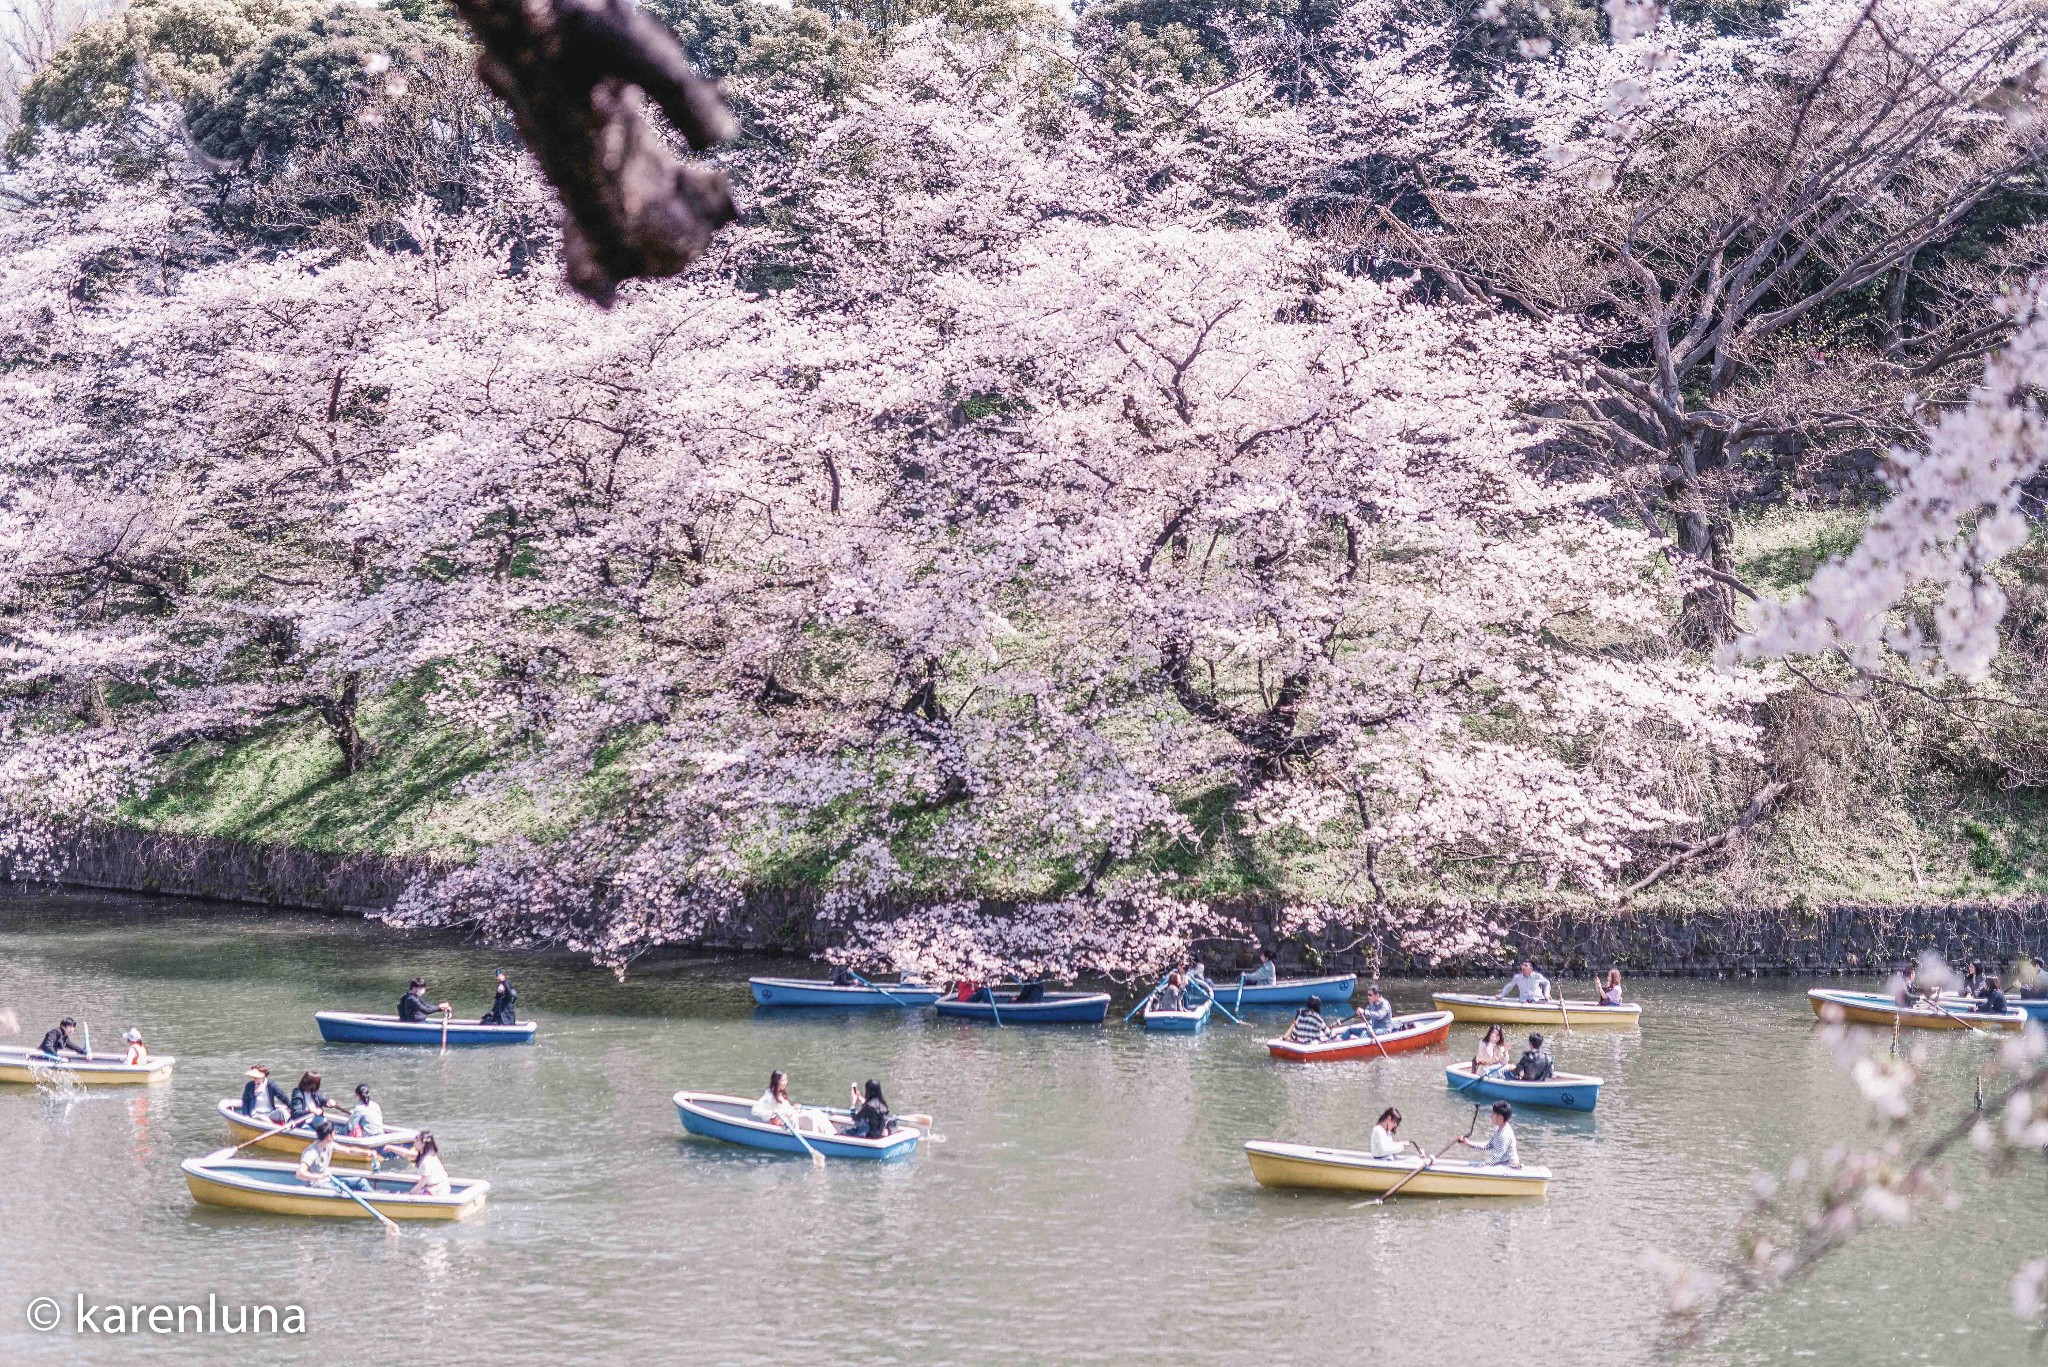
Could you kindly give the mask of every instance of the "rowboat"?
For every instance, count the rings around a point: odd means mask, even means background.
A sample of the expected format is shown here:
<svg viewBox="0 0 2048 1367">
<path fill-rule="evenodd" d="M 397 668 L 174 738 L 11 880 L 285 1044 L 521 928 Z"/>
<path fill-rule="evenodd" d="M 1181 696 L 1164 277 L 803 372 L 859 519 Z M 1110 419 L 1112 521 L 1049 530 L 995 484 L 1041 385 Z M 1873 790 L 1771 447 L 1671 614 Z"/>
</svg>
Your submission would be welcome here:
<svg viewBox="0 0 2048 1367">
<path fill-rule="evenodd" d="M 838 985 L 825 980 L 755 977 L 748 980 L 755 1002 L 763 1007 L 920 1008 L 932 1005 L 944 993 L 941 987 L 918 984 Z"/>
<path fill-rule="evenodd" d="M 1451 1011 L 1460 1022 L 1531 1026 L 1567 1026 L 1573 1030 L 1621 1030 L 1638 1028 L 1642 1006 L 1634 1002 L 1610 1007 L 1593 1002 L 1555 1001 L 1532 1002 L 1481 994 L 1433 993 L 1433 1003 L 1439 1008 Z"/>
<path fill-rule="evenodd" d="M 439 1046 L 444 1040 L 444 1023 L 437 1018 L 419 1022 L 403 1022 L 393 1015 L 321 1010 L 315 1016 L 322 1038 L 328 1042 Z M 451 1046 L 530 1043 L 534 1039 L 538 1024 L 531 1020 L 509 1025 L 487 1025 L 472 1021 L 448 1021 L 445 1026 L 445 1042 Z"/>
<path fill-rule="evenodd" d="M 1415 1051 L 1444 1044 L 1453 1018 L 1450 1012 L 1438 1011 L 1396 1016 L 1391 1029 L 1368 1036 L 1361 1027 L 1350 1027 L 1335 1037 L 1311 1044 L 1276 1038 L 1265 1041 L 1270 1057 L 1291 1062 L 1320 1062 L 1375 1059 L 1388 1055 Z"/>
<path fill-rule="evenodd" d="M 1263 1187 L 1300 1188 L 1372 1193 L 1387 1192 L 1415 1174 L 1424 1161 L 1413 1156 L 1377 1160 L 1362 1152 L 1252 1139 L 1244 1145 L 1255 1178 Z M 1468 1163 L 1438 1158 L 1400 1187 L 1399 1196 L 1540 1197 L 1546 1194 L 1551 1170 L 1538 1166 L 1511 1167 Z"/>
<path fill-rule="evenodd" d="M 2008 993 L 2007 998 L 2009 1009 L 2022 1010 L 2031 1021 L 2048 1022 L 2048 998 L 2025 998 Z M 1952 1011 L 1970 1012 L 1979 1005 L 1975 998 L 1953 994 L 1942 994 L 1941 1005 Z"/>
<path fill-rule="evenodd" d="M 125 1062 L 125 1054 L 92 1054 L 86 1058 L 71 1056 L 53 1058 L 33 1049 L 11 1046 L 0 1048 L 0 1083 L 32 1084 L 57 1081 L 61 1077 L 83 1085 L 145 1085 L 168 1081 L 176 1060 L 171 1056 L 153 1056 L 145 1064 L 131 1065 Z"/>
<path fill-rule="evenodd" d="M 298 1181 L 294 1163 L 247 1159 L 224 1149 L 180 1164 L 193 1198 L 200 1204 L 299 1216 L 372 1219 L 362 1203 L 331 1187 L 316 1187 Z M 350 1175 L 350 1181 L 363 1183 L 362 1200 L 391 1220 L 462 1220 L 483 1209 L 490 1185 L 483 1179 L 451 1179 L 448 1196 L 412 1195 L 407 1192 L 417 1179 L 411 1174 L 391 1175 Z"/>
<path fill-rule="evenodd" d="M 1059 1023 L 1101 1023 L 1106 1017 L 1110 1001 L 1108 993 L 1047 992 L 1040 1000 L 1019 1003 L 1014 993 L 998 993 L 994 1005 L 986 1001 L 961 1001 L 943 997 L 934 1004 L 939 1015 L 982 1020 L 995 1020 L 1002 1024 Z"/>
<path fill-rule="evenodd" d="M 1533 1106 L 1589 1112 L 1594 1111 L 1603 1079 L 1593 1076 L 1554 1072 L 1551 1078 L 1538 1082 L 1523 1081 L 1507 1077 L 1504 1065 L 1481 1069 L 1467 1060 L 1446 1069 L 1446 1084 L 1471 1099 L 1504 1100 L 1519 1106 Z"/>
<path fill-rule="evenodd" d="M 1219 982 L 1211 985 L 1218 1001 L 1234 1010 L 1244 1007 L 1297 1006 L 1304 1004 L 1312 997 L 1318 997 L 1325 1003 L 1348 1001 L 1356 991 L 1356 974 L 1339 975 L 1283 980 L 1265 984 L 1252 984 Z"/>
<path fill-rule="evenodd" d="M 805 1132 L 802 1142 L 780 1123 L 755 1120 L 749 1099 L 718 1094 L 679 1090 L 672 1098 L 684 1129 L 691 1134 L 753 1148 L 805 1156 L 804 1142 L 827 1158 L 889 1160 L 910 1156 L 916 1149 L 922 1131 L 906 1125 L 881 1138 L 856 1138 L 839 1132 L 829 1136 Z M 849 1111 L 802 1107 L 807 1114 L 826 1116 L 835 1127 L 848 1123 Z"/>
<path fill-rule="evenodd" d="M 1936 1009 L 1923 1003 L 1901 1008 L 1889 995 L 1829 989 L 1811 989 L 1807 995 L 1814 1014 L 1821 1020 L 1890 1028 L 1895 1024 L 1908 1028 L 1943 1030 L 1960 1030 L 1972 1026 L 1985 1030 L 2007 1031 L 2023 1029 L 2028 1018 L 2024 1010 L 2010 1009 L 2003 1014 L 1971 1010 Z"/>
<path fill-rule="evenodd" d="M 1209 1020 L 1214 1004 L 1213 999 L 1206 998 L 1193 1007 L 1172 1010 L 1160 1009 L 1148 1000 L 1143 1012 L 1143 1027 L 1149 1031 L 1192 1033 L 1201 1030 Z"/>
<path fill-rule="evenodd" d="M 217 1107 L 238 1145 L 253 1140 L 243 1152 L 262 1151 L 287 1154 L 296 1159 L 314 1139 L 309 1120 L 281 1129 L 263 1121 L 253 1120 L 241 1111 L 239 1098 L 221 1099 Z M 371 1167 L 380 1147 L 395 1144 L 410 1144 L 417 1136 L 418 1130 L 387 1127 L 376 1136 L 353 1137 L 337 1131 L 332 1162 L 352 1166 Z"/>
</svg>

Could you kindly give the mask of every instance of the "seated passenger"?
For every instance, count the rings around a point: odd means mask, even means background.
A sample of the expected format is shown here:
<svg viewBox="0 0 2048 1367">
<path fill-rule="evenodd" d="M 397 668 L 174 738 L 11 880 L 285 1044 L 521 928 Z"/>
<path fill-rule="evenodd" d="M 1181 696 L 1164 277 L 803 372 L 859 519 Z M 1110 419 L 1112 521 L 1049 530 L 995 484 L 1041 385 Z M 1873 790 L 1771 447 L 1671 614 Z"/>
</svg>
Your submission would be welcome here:
<svg viewBox="0 0 2048 1367">
<path fill-rule="evenodd" d="M 149 1054 L 140 1030 L 132 1027 L 124 1033 L 124 1042 L 127 1047 L 124 1059 L 125 1063 L 131 1066 L 139 1066 L 147 1064 L 149 1060 Z"/>
<path fill-rule="evenodd" d="M 1618 1006 L 1623 1005 L 1622 980 L 1619 968 L 1611 968 L 1600 988 L 1598 1003 L 1603 1006 Z"/>
<path fill-rule="evenodd" d="M 281 1123 L 290 1119 L 289 1100 L 283 1089 L 271 1080 L 269 1067 L 259 1064 L 248 1068 L 240 1105 L 241 1113 L 251 1119 L 272 1123 Z"/>
<path fill-rule="evenodd" d="M 322 1091 L 322 1076 L 317 1072 L 309 1071 L 304 1073 L 289 1097 L 288 1107 L 291 1118 L 295 1121 L 309 1117 L 323 1116 L 330 1104 L 329 1100 Z"/>
<path fill-rule="evenodd" d="M 1300 1044 L 1320 1043 L 1329 1035 L 1328 1027 L 1320 1011 L 1321 1001 L 1319 996 L 1312 996 L 1299 1010 L 1285 1036 L 1288 1041 Z"/>
<path fill-rule="evenodd" d="M 2003 1014 L 2010 1009 L 2009 1001 L 2001 988 L 2000 979 L 1995 975 L 1988 975 L 1983 978 L 1977 997 L 1978 1010 L 1994 1014 Z"/>
<path fill-rule="evenodd" d="M 349 1134 L 354 1137 L 370 1137 L 382 1134 L 385 1128 L 380 1105 L 372 1099 L 367 1084 L 358 1084 L 355 1089 L 356 1102 L 350 1111 Z"/>
<path fill-rule="evenodd" d="M 1508 1075 L 1515 1080 L 1530 1082 L 1540 1082 L 1549 1080 L 1554 1072 L 1553 1060 L 1544 1048 L 1544 1036 L 1540 1033 L 1532 1033 L 1528 1038 L 1529 1048 Z"/>
<path fill-rule="evenodd" d="M 1164 1012 L 1184 1010 L 1186 1005 L 1181 975 L 1178 971 L 1170 973 L 1165 983 L 1155 990 L 1150 1005 L 1153 1010 Z"/>
<path fill-rule="evenodd" d="M 833 986 L 847 987 L 859 985 L 859 978 L 848 966 L 840 966 L 831 980 Z"/>
<path fill-rule="evenodd" d="M 1411 1149 L 1419 1156 L 1424 1156 L 1421 1147 L 1413 1141 L 1400 1140 L 1396 1137 L 1403 1118 L 1397 1108 L 1389 1107 L 1382 1112 L 1371 1131 L 1370 1138 L 1370 1156 L 1375 1159 L 1389 1159 L 1400 1155 L 1404 1150 Z"/>
<path fill-rule="evenodd" d="M 1510 1059 L 1510 1051 L 1505 1042 L 1504 1029 L 1499 1023 L 1493 1023 L 1486 1028 L 1473 1059 L 1474 1066 L 1483 1070 L 1506 1065 Z"/>
<path fill-rule="evenodd" d="M 884 1137 L 893 1129 L 895 1124 L 878 1081 L 870 1078 L 865 1084 L 865 1088 L 850 1087 L 854 1107 L 851 1127 L 847 1132 L 850 1137 L 875 1139 Z"/>
<path fill-rule="evenodd" d="M 1045 999 L 1045 988 L 1042 980 L 1032 980 L 1021 983 L 1015 999 L 1017 1003 L 1041 1002 Z"/>
</svg>

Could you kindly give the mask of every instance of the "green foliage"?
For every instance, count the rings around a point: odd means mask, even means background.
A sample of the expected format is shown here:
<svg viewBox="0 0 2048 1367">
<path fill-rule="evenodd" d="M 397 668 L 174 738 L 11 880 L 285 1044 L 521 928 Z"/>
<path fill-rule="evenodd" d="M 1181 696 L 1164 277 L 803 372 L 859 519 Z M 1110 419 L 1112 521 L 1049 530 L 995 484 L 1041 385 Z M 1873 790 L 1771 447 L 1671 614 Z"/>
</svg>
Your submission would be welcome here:
<svg viewBox="0 0 2048 1367">
<path fill-rule="evenodd" d="M 135 0 L 119 15 L 83 28 L 56 52 L 50 63 L 24 89 L 20 109 L 25 132 L 41 126 L 71 130 L 119 119 L 129 111 L 138 93 L 145 99 L 183 101 L 217 84 L 238 57 L 278 30 L 301 21 L 315 11 L 311 0 Z"/>
</svg>

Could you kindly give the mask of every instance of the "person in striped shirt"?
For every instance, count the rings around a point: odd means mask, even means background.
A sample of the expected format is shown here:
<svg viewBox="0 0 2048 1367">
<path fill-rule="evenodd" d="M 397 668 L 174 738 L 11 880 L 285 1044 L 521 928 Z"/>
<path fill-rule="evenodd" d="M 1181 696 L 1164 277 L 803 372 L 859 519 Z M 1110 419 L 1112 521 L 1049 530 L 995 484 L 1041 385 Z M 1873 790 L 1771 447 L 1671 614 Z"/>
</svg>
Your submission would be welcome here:
<svg viewBox="0 0 2048 1367">
<path fill-rule="evenodd" d="M 1329 1035 L 1328 1027 L 1320 1011 L 1321 1001 L 1319 996 L 1311 996 L 1298 1012 L 1285 1035 L 1288 1041 L 1300 1044 L 1320 1043 Z"/>
</svg>

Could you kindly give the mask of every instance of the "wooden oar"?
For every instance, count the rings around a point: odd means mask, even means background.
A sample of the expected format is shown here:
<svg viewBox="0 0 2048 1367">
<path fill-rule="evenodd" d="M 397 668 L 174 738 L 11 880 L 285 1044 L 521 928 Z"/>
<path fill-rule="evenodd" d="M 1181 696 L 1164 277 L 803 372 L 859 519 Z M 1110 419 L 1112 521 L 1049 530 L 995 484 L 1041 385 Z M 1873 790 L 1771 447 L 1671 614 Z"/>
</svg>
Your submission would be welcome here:
<svg viewBox="0 0 2048 1367">
<path fill-rule="evenodd" d="M 798 1140 L 800 1144 L 810 1156 L 814 1166 L 821 1169 L 826 1166 L 824 1157 L 803 1135 L 797 1122 L 800 1118 L 800 1109 L 797 1115 L 783 1120 L 784 1124 Z"/>
<path fill-rule="evenodd" d="M 1168 981 L 1168 977 L 1163 977 L 1147 995 L 1135 1005 L 1133 1009 L 1125 1017 L 1123 1023 L 1127 1023 L 1149 1004 Z"/>
<path fill-rule="evenodd" d="M 911 1007 L 912 1004 L 890 993 L 883 987 L 866 979 L 856 972 L 849 969 L 849 973 L 861 984 L 881 993 L 887 998 L 900 1006 Z"/>
<path fill-rule="evenodd" d="M 999 1028 L 1003 1026 L 997 1001 L 997 995 L 995 983 L 991 983 L 986 986 L 993 1019 Z"/>
<path fill-rule="evenodd" d="M 1455 1091 L 1462 1092 L 1480 1081 L 1497 1073 L 1510 1065 L 1503 1063 L 1491 1066 L 1483 1072 L 1476 1073 L 1470 1078 L 1454 1087 Z"/>
<path fill-rule="evenodd" d="M 1433 1166 L 1434 1162 L 1449 1152 L 1470 1135 L 1476 1124 L 1480 1108 L 1475 1104 L 1472 1121 L 1465 1135 L 1454 1139 L 1442 1149 L 1422 1162 L 1415 1170 L 1404 1177 L 1391 1188 L 1369 1201 L 1354 1203 L 1354 1209 L 1370 1205 L 1374 1206 L 1383 1204 L 1416 1177 Z"/>
<path fill-rule="evenodd" d="M 273 1123 L 271 1128 L 234 1147 L 230 1152 L 238 1153 L 264 1139 L 277 1134 L 286 1133 L 292 1128 L 292 1122 L 288 1121 L 281 1125 Z M 245 1117 L 253 1123 L 263 1123 L 255 1121 L 254 1117 Z"/>
<path fill-rule="evenodd" d="M 1937 993 L 1926 998 L 1926 1002 L 1937 1012 L 1951 1019 L 1976 1034 L 1989 1038 L 1989 1032 L 1978 1027 L 1940 1005 L 1939 994 Z"/>
<path fill-rule="evenodd" d="M 328 1180 L 330 1185 L 347 1195 L 369 1213 L 381 1222 L 389 1233 L 396 1235 L 401 1233 L 398 1224 L 366 1201 L 359 1192 L 330 1173 Z"/>
<path fill-rule="evenodd" d="M 1569 1034 L 1570 1030 L 1568 1010 L 1563 997 L 1559 996 L 1556 1000 L 1559 1006 L 1562 1018 L 1562 1028 L 1564 1033 Z"/>
<path fill-rule="evenodd" d="M 441 1055 L 445 1056 L 448 1048 L 448 1037 L 449 1025 L 452 1014 L 452 1008 L 444 1008 L 442 1012 L 443 1018 L 440 1048 Z"/>
<path fill-rule="evenodd" d="M 1223 1007 L 1212 990 L 1209 999 L 1216 1009 L 1221 1011 L 1234 1023 L 1242 1026 L 1247 1023 L 1240 1017 L 1236 1015 L 1228 1008 Z"/>
</svg>

